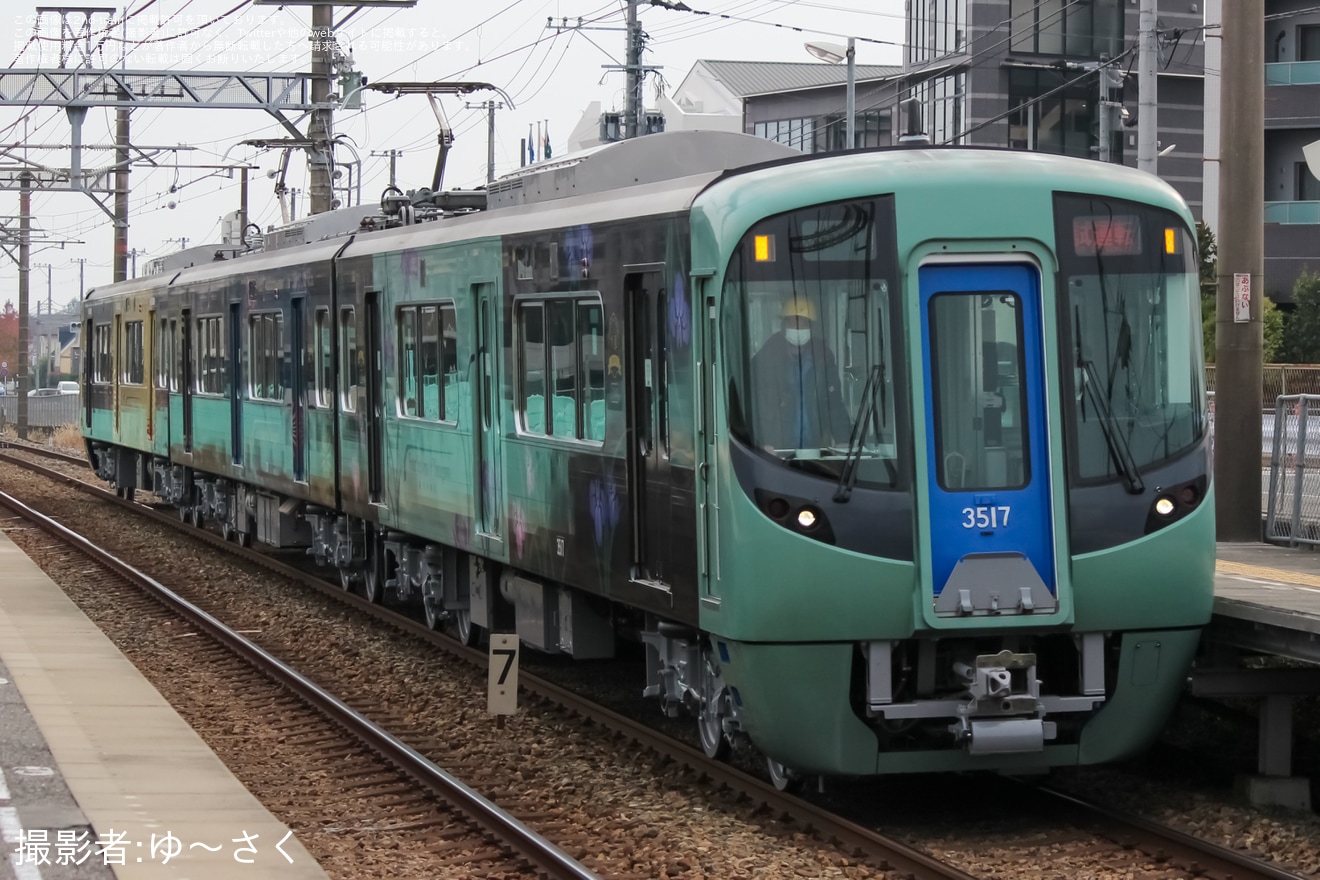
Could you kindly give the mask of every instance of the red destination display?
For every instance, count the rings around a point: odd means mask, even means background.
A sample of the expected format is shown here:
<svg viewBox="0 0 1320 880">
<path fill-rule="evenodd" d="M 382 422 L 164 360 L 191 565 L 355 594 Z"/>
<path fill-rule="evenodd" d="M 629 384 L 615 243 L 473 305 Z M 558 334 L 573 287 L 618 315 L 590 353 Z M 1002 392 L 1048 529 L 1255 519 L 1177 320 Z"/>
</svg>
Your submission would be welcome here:
<svg viewBox="0 0 1320 880">
<path fill-rule="evenodd" d="M 1073 224 L 1073 240 L 1075 253 L 1079 256 L 1114 256 L 1137 255 L 1142 252 L 1139 219 L 1133 215 L 1093 216 L 1075 218 Z"/>
</svg>

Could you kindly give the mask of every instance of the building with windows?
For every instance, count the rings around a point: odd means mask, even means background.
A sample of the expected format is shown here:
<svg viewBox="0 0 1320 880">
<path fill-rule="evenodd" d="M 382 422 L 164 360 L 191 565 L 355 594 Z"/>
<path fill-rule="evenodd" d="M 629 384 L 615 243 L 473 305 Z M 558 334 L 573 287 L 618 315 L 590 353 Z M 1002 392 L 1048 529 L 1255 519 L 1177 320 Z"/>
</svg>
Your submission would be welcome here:
<svg viewBox="0 0 1320 880">
<path fill-rule="evenodd" d="M 1320 6 L 1301 0 L 1266 0 L 1265 9 L 1265 274 L 1268 291 L 1279 301 L 1291 301 L 1291 288 L 1303 270 L 1320 271 L 1320 181 L 1308 165 L 1302 150 L 1310 144 L 1320 144 Z"/>
<path fill-rule="evenodd" d="M 1136 165 L 1138 110 L 1137 65 L 1138 3 L 1130 0 L 915 0 L 909 6 L 905 84 L 920 103 L 933 142 L 1007 147 L 1098 159 Z M 1200 218 L 1203 200 L 1204 31 L 1197 3 L 1161 1 L 1159 19 L 1163 35 L 1158 63 L 1158 173 L 1179 191 Z"/>
<path fill-rule="evenodd" d="M 918 127 L 936 144 L 1005 147 L 1100 159 L 1135 166 L 1139 118 L 1138 61 L 1139 0 L 908 0 L 903 67 L 856 66 L 857 146 L 892 146 L 909 127 L 903 103 L 916 99 Z M 1276 302 L 1289 303 L 1294 280 L 1305 267 L 1320 270 L 1320 182 L 1306 166 L 1302 147 L 1320 140 L 1320 9 L 1313 0 L 1265 0 L 1266 32 L 1265 289 Z M 1157 70 L 1157 173 L 1180 192 L 1198 219 L 1217 225 L 1218 88 L 1217 41 L 1214 28 L 1220 1 L 1158 0 L 1160 46 Z M 842 65 L 819 63 L 699 61 L 671 97 L 675 106 L 741 118 L 741 130 L 812 152 L 841 148 L 846 73 Z"/>
<path fill-rule="evenodd" d="M 31 313 L 29 317 L 29 374 L 32 388 L 53 387 L 58 379 L 66 377 L 77 377 L 80 364 L 80 351 L 79 347 L 80 331 L 79 316 L 75 313 Z"/>
<path fill-rule="evenodd" d="M 670 100 L 683 113 L 714 113 L 741 118 L 741 130 L 811 153 L 843 149 L 846 136 L 845 109 L 846 66 L 813 62 L 775 62 L 699 60 L 681 83 Z M 900 66 L 856 65 L 853 71 L 856 98 L 855 147 L 886 146 L 893 142 L 892 129 L 894 88 L 902 73 Z"/>
</svg>

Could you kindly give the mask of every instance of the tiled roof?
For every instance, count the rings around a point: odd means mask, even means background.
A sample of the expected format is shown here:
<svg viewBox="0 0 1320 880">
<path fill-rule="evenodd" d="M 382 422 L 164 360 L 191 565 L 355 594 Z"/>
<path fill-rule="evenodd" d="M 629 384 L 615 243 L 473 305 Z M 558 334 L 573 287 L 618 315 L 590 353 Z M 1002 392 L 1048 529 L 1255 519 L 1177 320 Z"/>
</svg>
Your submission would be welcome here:
<svg viewBox="0 0 1320 880">
<path fill-rule="evenodd" d="M 741 98 L 757 95 L 777 93 L 845 84 L 847 76 L 846 65 L 820 62 L 776 62 L 700 60 L 698 64 L 703 66 L 727 88 Z M 859 83 L 897 76 L 903 71 L 900 66 L 870 65 L 855 65 L 854 80 Z"/>
</svg>

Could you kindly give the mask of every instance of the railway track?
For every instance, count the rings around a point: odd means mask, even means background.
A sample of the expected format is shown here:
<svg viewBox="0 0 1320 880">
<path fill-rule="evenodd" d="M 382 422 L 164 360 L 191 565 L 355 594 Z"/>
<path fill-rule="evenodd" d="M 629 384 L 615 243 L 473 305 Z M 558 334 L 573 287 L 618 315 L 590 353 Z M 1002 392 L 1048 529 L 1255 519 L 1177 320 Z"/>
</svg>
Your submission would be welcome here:
<svg viewBox="0 0 1320 880">
<path fill-rule="evenodd" d="M 357 819 L 378 825 L 442 831 L 440 838 L 475 870 L 560 880 L 594 880 L 598 876 L 537 833 L 291 667 L 157 581 L 87 539 L 2 492 L 1 504 L 98 564 L 92 576 L 99 591 L 116 591 L 130 615 L 138 619 L 180 618 L 190 631 L 207 636 L 211 644 L 188 644 L 188 665 L 204 663 L 215 667 L 244 698 L 259 724 L 278 728 L 285 738 L 307 746 L 307 757 L 313 766 L 344 755 L 360 756 L 353 773 L 339 778 L 344 799 L 363 805 L 370 813 Z"/>
<path fill-rule="evenodd" d="M 764 782 L 723 763 L 710 762 L 703 753 L 526 672 L 520 678 L 520 685 L 546 705 L 610 730 L 619 742 L 649 751 L 661 763 L 675 763 L 743 801 L 750 801 L 756 810 L 877 869 L 918 877 L 965 877 L 969 875 L 917 849 L 804 800 L 782 794 Z M 1130 816 L 1108 813 L 1093 805 L 1070 799 L 1067 820 L 1087 828 L 1114 847 L 1140 854 L 1177 876 L 1253 878 L 1279 878 L 1297 876 L 1270 865 Z M 487 656 L 431 631 L 421 624 L 347 593 L 338 587 L 261 553 L 237 547 L 211 532 L 181 525 L 175 517 L 137 504 L 132 509 L 165 525 L 224 548 L 285 577 L 311 587 L 378 618 L 395 629 L 439 647 L 484 670 Z M 83 483 L 79 487 L 106 502 L 127 503 L 93 484 Z M 24 466 L 38 468 L 56 480 L 77 484 L 81 481 L 25 461 Z M 1060 807 L 1042 807 L 1042 813 L 1060 814 Z M 0 453 L 0 460 L 21 461 L 21 457 Z M 1062 797 L 1041 791 L 1035 797 Z"/>
</svg>

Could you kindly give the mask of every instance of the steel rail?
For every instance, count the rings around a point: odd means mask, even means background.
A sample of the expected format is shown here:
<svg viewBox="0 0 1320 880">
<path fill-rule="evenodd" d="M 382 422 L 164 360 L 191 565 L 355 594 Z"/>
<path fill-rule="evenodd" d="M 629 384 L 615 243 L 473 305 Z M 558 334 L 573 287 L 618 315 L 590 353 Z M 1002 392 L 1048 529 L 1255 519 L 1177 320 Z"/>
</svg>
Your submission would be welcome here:
<svg viewBox="0 0 1320 880">
<path fill-rule="evenodd" d="M 0 503 L 133 582 L 246 661 L 269 674 L 305 702 L 312 705 L 486 829 L 503 840 L 546 877 L 567 880 L 600 880 L 597 876 L 545 838 L 412 749 L 279 660 L 148 575 L 6 493 L 0 491 Z"/>
<path fill-rule="evenodd" d="M 719 783 L 740 791 L 780 816 L 790 817 L 811 832 L 858 857 L 864 857 L 882 870 L 898 870 L 919 878 L 933 877 L 972 880 L 972 876 L 898 841 L 851 822 L 799 798 L 780 792 L 770 785 L 723 762 L 708 759 L 703 752 L 623 716 L 524 670 L 519 677 L 520 688 L 595 722 Z M 1042 786 L 1031 786 L 1038 794 L 1081 814 L 1079 821 L 1108 827 L 1101 835 L 1133 845 L 1154 857 L 1173 860 L 1192 873 L 1236 880 L 1298 880 L 1299 875 L 1244 854 L 1155 823 Z M 311 586 L 483 668 L 489 662 L 486 654 L 429 629 L 422 623 L 378 606 L 310 573 L 255 550 L 241 548 L 210 531 L 187 526 L 153 508 L 120 499 L 107 489 L 1 453 L 0 459 L 8 459 L 101 498 L 132 507 L 137 512 L 249 559 L 276 573 Z M 31 451 L 26 446 L 10 446 L 17 451 Z"/>
<path fill-rule="evenodd" d="M 922 851 L 836 815 L 805 800 L 780 791 L 764 781 L 723 762 L 707 758 L 703 752 L 589 700 L 523 669 L 519 674 L 519 688 L 569 712 L 592 721 L 664 757 L 743 794 L 779 817 L 791 819 L 818 839 L 830 843 L 855 858 L 864 858 L 880 870 L 898 871 L 920 880 L 977 880 L 973 876 Z M 180 523 L 177 519 L 147 505 L 125 501 L 103 487 L 0 453 L 0 460 L 10 460 L 99 498 L 132 508 L 134 512 L 260 565 L 277 574 L 315 588 L 402 631 L 426 641 L 484 670 L 489 661 L 487 654 L 428 628 L 425 624 L 389 610 L 343 590 L 341 586 L 254 549 L 243 548 L 210 531 Z"/>
<path fill-rule="evenodd" d="M 1037 790 L 1041 796 L 1055 800 L 1074 810 L 1082 811 L 1087 818 L 1110 827 L 1103 835 L 1125 844 L 1130 844 L 1153 856 L 1160 857 L 1198 876 L 1236 880 L 1302 880 L 1302 876 L 1242 853 L 1153 822 L 1042 785 Z"/>
</svg>

